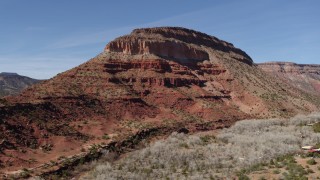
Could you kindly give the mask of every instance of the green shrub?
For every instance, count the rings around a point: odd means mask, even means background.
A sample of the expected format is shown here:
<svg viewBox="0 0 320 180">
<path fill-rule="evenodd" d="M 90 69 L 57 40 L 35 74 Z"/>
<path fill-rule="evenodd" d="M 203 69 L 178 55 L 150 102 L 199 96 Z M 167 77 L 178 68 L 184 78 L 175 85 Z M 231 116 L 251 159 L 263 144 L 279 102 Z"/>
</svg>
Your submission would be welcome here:
<svg viewBox="0 0 320 180">
<path fill-rule="evenodd" d="M 280 162 L 284 162 L 285 164 L 296 163 L 294 156 L 290 154 L 286 154 L 288 155 L 284 155 L 276 158 L 277 161 Z"/>
<path fill-rule="evenodd" d="M 317 163 L 314 159 L 310 159 L 307 161 L 307 164 L 312 165 L 318 164 Z"/>
<path fill-rule="evenodd" d="M 320 153 L 316 152 L 308 152 L 306 155 L 307 157 L 320 158 Z"/>
<path fill-rule="evenodd" d="M 180 143 L 179 145 L 180 147 L 188 149 L 189 147 L 190 146 L 186 143 Z"/>
<path fill-rule="evenodd" d="M 277 170 L 273 170 L 273 174 L 280 174 L 281 173 L 280 170 L 276 169 Z"/>
<path fill-rule="evenodd" d="M 24 179 L 31 177 L 31 175 L 29 174 L 33 173 L 26 168 L 23 168 L 21 173 L 20 174 L 21 179 L 22 178 L 26 178 Z"/>
<path fill-rule="evenodd" d="M 284 177 L 285 180 L 289 180 L 296 179 L 306 180 L 308 179 L 305 175 L 309 174 L 308 173 L 303 167 L 303 166 L 295 164 L 289 164 L 287 167 L 288 173 L 283 173 Z"/>
<path fill-rule="evenodd" d="M 307 171 L 307 173 L 311 174 L 309 173 L 314 173 L 314 171 L 312 169 L 308 168 Z"/>
<path fill-rule="evenodd" d="M 316 123 L 312 126 L 315 133 L 320 133 L 320 123 L 318 123 L 320 122 Z"/>
<path fill-rule="evenodd" d="M 110 139 L 109 135 L 108 134 L 104 134 L 102 137 L 102 139 L 106 140 Z"/>
<path fill-rule="evenodd" d="M 312 165 L 314 165 L 318 163 L 313 159 L 309 159 L 308 161 L 307 159 L 307 164 Z"/>
<path fill-rule="evenodd" d="M 201 139 L 203 143 L 208 144 L 212 139 L 216 139 L 215 138 L 214 136 L 206 135 L 204 136 L 200 136 L 200 140 Z"/>
<path fill-rule="evenodd" d="M 239 180 L 250 180 L 250 179 L 247 175 L 243 174 L 239 174 L 238 177 Z"/>
</svg>

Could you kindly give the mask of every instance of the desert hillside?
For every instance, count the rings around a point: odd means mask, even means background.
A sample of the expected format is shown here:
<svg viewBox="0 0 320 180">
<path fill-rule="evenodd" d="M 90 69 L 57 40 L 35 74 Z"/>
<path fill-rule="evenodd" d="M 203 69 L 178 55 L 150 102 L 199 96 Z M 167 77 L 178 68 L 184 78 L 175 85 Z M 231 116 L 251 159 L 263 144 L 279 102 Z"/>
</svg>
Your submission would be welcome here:
<svg viewBox="0 0 320 180">
<path fill-rule="evenodd" d="M 22 168 L 34 168 L 34 174 L 57 170 L 67 165 L 63 160 L 76 155 L 86 156 L 94 144 L 111 145 L 122 152 L 124 146 L 133 148 L 135 144 L 146 136 L 151 136 L 155 134 L 167 135 L 175 131 L 198 132 L 225 128 L 230 126 L 239 120 L 253 118 L 290 117 L 300 113 L 309 113 L 320 109 L 320 95 L 306 91 L 271 75 L 259 68 L 246 53 L 232 44 L 203 33 L 179 27 L 160 27 L 133 30 L 131 34 L 120 37 L 108 43 L 102 52 L 87 62 L 27 89 L 17 96 L 9 96 L 0 100 L 0 157 L 1 173 L 6 174 L 14 173 Z M 50 167 L 43 166 L 49 162 L 53 162 Z"/>
</svg>

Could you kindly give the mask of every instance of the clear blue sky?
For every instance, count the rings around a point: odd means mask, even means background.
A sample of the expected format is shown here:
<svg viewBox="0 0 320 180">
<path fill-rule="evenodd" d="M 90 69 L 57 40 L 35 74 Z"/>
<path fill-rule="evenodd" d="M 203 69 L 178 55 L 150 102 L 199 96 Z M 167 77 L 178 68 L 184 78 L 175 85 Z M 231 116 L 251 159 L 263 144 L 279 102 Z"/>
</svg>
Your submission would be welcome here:
<svg viewBox="0 0 320 180">
<path fill-rule="evenodd" d="M 201 31 L 232 43 L 248 53 L 256 62 L 273 61 L 290 61 L 298 63 L 307 63 L 320 64 L 319 54 L 320 50 L 320 0 L 314 0 L 187 0 L 119 0 L 113 1 L 99 0 L 0 0 L 0 72 L 13 72 L 39 79 L 49 78 L 59 73 L 83 63 L 101 52 L 106 44 L 111 40 L 121 35 L 127 34 L 133 29 L 139 27 L 168 26 L 181 26 Z"/>
</svg>

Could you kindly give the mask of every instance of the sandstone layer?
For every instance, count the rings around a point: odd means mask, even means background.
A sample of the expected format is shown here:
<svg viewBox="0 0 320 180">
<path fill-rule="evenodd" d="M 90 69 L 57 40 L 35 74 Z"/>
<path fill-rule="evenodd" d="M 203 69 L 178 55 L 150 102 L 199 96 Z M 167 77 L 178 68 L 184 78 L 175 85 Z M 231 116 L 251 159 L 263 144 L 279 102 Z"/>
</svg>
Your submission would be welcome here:
<svg viewBox="0 0 320 180">
<path fill-rule="evenodd" d="M 239 60 L 240 60 L 248 64 L 252 64 L 252 60 L 246 53 L 239 49 L 234 47 L 232 44 L 218 39 L 212 36 L 199 32 L 183 28 L 161 27 L 163 28 L 158 28 L 138 29 L 134 30 L 130 35 L 123 36 L 116 39 L 107 45 L 105 49 L 106 52 L 121 52 L 125 54 L 135 55 L 152 54 L 156 55 L 160 57 L 174 59 L 180 61 L 181 63 L 188 62 L 194 63 L 198 61 L 209 60 L 209 55 L 205 48 L 208 48 L 227 53 L 239 55 Z"/>
</svg>

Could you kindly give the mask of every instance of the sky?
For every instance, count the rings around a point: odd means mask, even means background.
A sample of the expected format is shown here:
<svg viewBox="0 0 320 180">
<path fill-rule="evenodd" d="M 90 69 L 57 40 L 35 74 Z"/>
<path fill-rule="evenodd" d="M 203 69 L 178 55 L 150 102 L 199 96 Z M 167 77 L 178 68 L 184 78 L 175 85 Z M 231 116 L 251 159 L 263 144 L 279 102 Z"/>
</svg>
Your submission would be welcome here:
<svg viewBox="0 0 320 180">
<path fill-rule="evenodd" d="M 319 54 L 320 50 L 320 0 L 163 0 L 159 1 L 153 0 L 119 0 L 115 1 L 99 0 L 0 0 L 0 72 L 14 72 L 34 78 L 41 79 L 47 79 L 87 61 L 102 52 L 106 44 L 119 36 L 130 33 L 134 28 L 168 26 L 176 26 L 190 28 L 219 38 L 232 43 L 237 47 L 245 51 L 256 63 L 270 61 L 287 61 L 305 64 L 320 64 Z"/>
</svg>

